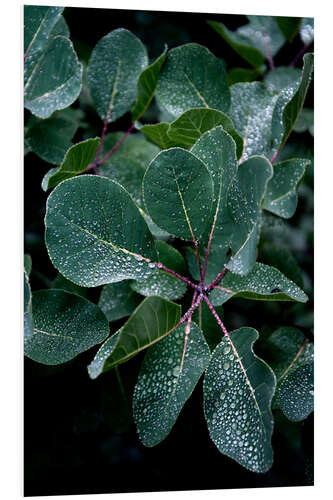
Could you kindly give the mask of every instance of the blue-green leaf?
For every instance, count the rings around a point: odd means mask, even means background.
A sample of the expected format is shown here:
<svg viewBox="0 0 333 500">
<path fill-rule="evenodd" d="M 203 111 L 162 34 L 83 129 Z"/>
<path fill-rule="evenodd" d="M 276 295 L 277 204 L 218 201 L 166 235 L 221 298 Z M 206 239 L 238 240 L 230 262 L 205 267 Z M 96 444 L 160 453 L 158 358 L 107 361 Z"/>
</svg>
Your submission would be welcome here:
<svg viewBox="0 0 333 500">
<path fill-rule="evenodd" d="M 148 64 L 148 58 L 146 50 L 144 46 L 138 38 L 126 29 L 121 28 L 110 32 L 98 42 L 91 55 L 88 67 L 88 83 L 97 112 L 103 121 L 107 118 L 108 122 L 114 121 L 130 110 L 136 98 L 138 80 L 142 72 Z"/>
<path fill-rule="evenodd" d="M 32 304 L 32 309 L 34 321 L 34 328 L 33 333 L 25 342 L 24 352 L 26 356 L 40 363 L 51 365 L 61 364 L 72 359 L 82 352 L 103 341 L 109 334 L 108 322 L 99 307 L 80 296 L 61 290 L 43 290 L 33 293 Z"/>
<path fill-rule="evenodd" d="M 268 72 L 264 77 L 263 81 L 266 86 L 270 92 L 280 92 L 284 88 L 292 84 L 300 78 L 302 73 L 300 69 L 292 67 L 286 66 L 280 66 Z"/>
<path fill-rule="evenodd" d="M 135 279 L 146 277 L 154 272 L 154 265 L 151 260 L 155 261 L 157 256 L 151 234 L 137 207 L 125 189 L 117 183 L 103 177 L 84 175 L 64 181 L 53 190 L 48 199 L 45 222 L 46 226 L 46 243 L 50 257 L 55 267 L 67 278 L 82 286 L 93 286 L 120 281 L 131 278 Z"/>
<path fill-rule="evenodd" d="M 109 338 L 101 347 L 88 367 L 89 376 L 94 379 L 104 372 L 108 371 L 118 365 L 127 361 L 144 349 L 158 341 L 165 336 L 176 326 L 180 319 L 181 310 L 180 306 L 172 302 L 169 302 L 159 297 L 149 297 L 142 301 L 121 329 Z"/>
<path fill-rule="evenodd" d="M 224 337 L 222 341 L 213 352 L 211 361 L 205 375 L 204 386 L 204 410 L 210 436 L 220 452 L 230 457 L 253 472 L 265 472 L 272 466 L 273 454 L 271 443 L 271 439 L 273 428 L 273 420 L 270 407 L 276 384 L 276 380 L 273 372 L 268 365 L 253 353 L 253 344 L 259 337 L 258 332 L 252 328 L 244 327 L 231 333 L 229 337 Z"/>
<path fill-rule="evenodd" d="M 98 305 L 106 316 L 109 322 L 115 321 L 131 314 L 139 304 L 142 298 L 132 289 L 130 280 L 125 280 L 118 283 L 112 283 L 104 286 L 99 297 Z"/>
<path fill-rule="evenodd" d="M 199 379 L 208 365 L 210 358 L 209 348 L 201 331 L 196 324 L 192 321 L 182 369 L 180 372 L 185 333 L 185 325 L 180 326 L 173 332 L 148 350 L 143 362 L 133 396 L 133 413 L 140 438 L 144 445 L 151 447 L 156 445 L 167 437 L 176 421 L 181 410 L 193 391 Z"/>
</svg>

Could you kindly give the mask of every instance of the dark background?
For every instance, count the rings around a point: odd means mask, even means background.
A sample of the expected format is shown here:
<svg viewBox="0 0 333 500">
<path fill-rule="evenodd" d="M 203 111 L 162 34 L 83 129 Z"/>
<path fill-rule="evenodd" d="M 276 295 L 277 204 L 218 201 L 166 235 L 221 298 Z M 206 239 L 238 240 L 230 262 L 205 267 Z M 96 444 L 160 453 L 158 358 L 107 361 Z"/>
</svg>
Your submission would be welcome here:
<svg viewBox="0 0 333 500">
<path fill-rule="evenodd" d="M 212 489 L 312 485 L 313 481 L 313 416 L 300 423 L 289 423 L 279 412 L 275 412 L 276 423 L 273 437 L 274 465 L 266 474 L 253 474 L 220 453 L 209 438 L 202 407 L 202 383 L 199 384 L 182 411 L 171 433 L 160 445 L 150 449 L 140 444 L 131 416 L 130 399 L 143 355 L 137 357 L 118 369 L 127 393 L 125 402 L 120 392 L 115 371 L 104 374 L 96 380 L 90 380 L 86 369 L 96 350 L 90 350 L 68 363 L 57 367 L 47 367 L 25 358 L 24 397 L 24 428 L 25 496 Z M 201 43 L 227 62 L 227 67 L 248 67 L 206 23 L 207 18 L 225 23 L 232 30 L 248 21 L 245 16 L 73 8 L 66 8 L 64 16 L 70 28 L 71 38 L 80 59 L 87 62 L 91 51 L 100 38 L 115 28 L 124 27 L 136 34 L 148 48 L 149 57 L 153 59 L 161 53 L 166 42 L 169 48 L 188 42 Z M 310 339 L 312 335 L 313 308 L 311 291 L 313 287 L 313 167 L 310 168 L 300 193 L 300 199 L 296 214 L 289 223 L 294 235 L 288 246 L 304 271 L 305 291 L 311 296 L 307 305 L 251 302 L 240 299 L 231 301 L 225 309 L 226 327 L 232 329 L 247 325 L 256 328 L 261 332 L 270 331 L 279 325 L 300 326 Z M 32 256 L 33 268 L 31 280 L 32 291 L 50 286 L 57 273 L 48 258 L 44 242 L 43 222 L 47 195 L 40 188 L 41 180 L 50 166 L 30 152 L 25 159 L 25 252 Z M 276 66 L 287 65 L 303 46 L 298 36 L 292 44 L 286 44 L 275 57 Z M 301 136 L 305 148 L 312 148 L 312 137 L 307 133 Z M 129 122 L 126 116 L 115 124 L 118 129 L 128 129 Z M 102 125 L 96 114 L 88 118 L 99 131 Z M 100 289 L 89 290 L 89 298 L 96 302 Z M 313 104 L 311 91 L 305 105 L 309 107 Z M 115 331 L 119 325 L 115 324 L 111 327 Z"/>
</svg>

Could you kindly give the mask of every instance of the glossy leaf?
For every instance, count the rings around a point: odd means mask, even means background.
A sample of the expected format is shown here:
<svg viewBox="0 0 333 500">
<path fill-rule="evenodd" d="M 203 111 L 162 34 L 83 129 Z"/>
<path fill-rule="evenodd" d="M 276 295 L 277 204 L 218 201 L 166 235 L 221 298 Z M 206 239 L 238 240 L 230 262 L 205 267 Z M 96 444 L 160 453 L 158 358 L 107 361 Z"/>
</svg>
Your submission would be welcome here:
<svg viewBox="0 0 333 500">
<path fill-rule="evenodd" d="M 304 55 L 303 62 L 303 68 L 301 80 L 283 89 L 280 93 L 273 112 L 272 119 L 272 126 L 273 148 L 274 153 L 278 153 L 283 147 L 295 125 L 303 106 L 307 91 L 312 78 L 314 59 L 313 54 L 309 53 Z"/>
<path fill-rule="evenodd" d="M 184 363 L 181 372 L 180 367 L 184 345 L 185 325 L 180 326 L 173 332 L 148 350 L 143 362 L 133 396 L 133 413 L 140 438 L 145 446 L 152 447 L 164 440 L 170 432 L 188 398 L 189 398 L 210 360 L 210 351 L 201 331 L 196 324 L 192 322 L 184 359 Z"/>
<path fill-rule="evenodd" d="M 176 326 L 180 319 L 181 310 L 180 306 L 172 302 L 170 302 L 158 297 L 149 297 L 143 300 L 120 330 L 110 337 L 101 347 L 91 363 L 88 367 L 89 376 L 94 379 L 102 373 L 107 371 L 122 363 L 127 361 L 138 353 L 161 339 L 165 336 Z"/>
<path fill-rule="evenodd" d="M 308 298 L 306 294 L 294 283 L 288 279 L 278 270 L 273 267 L 260 263 L 255 263 L 251 271 L 245 276 L 240 276 L 231 272 L 227 272 L 224 278 L 220 283 L 217 288 L 212 291 L 210 295 L 213 305 L 221 305 L 234 296 L 257 300 L 290 301 L 307 302 Z"/>
<path fill-rule="evenodd" d="M 236 131 L 244 138 L 244 147 L 242 159 L 244 160 L 254 155 L 261 154 L 266 155 L 271 148 L 271 124 L 273 111 L 278 98 L 277 94 L 269 91 L 262 82 L 255 82 L 251 83 L 240 83 L 236 84 L 231 87 L 231 101 L 230 116 L 235 126 Z"/>
<path fill-rule="evenodd" d="M 140 131 L 145 134 L 146 137 L 151 141 L 162 149 L 167 149 L 176 145 L 170 138 L 168 134 L 169 127 L 169 123 L 163 122 L 151 125 L 150 124 L 144 125 L 140 127 Z"/>
<path fill-rule="evenodd" d="M 309 45 L 313 41 L 314 37 L 314 18 L 303 18 L 301 23 L 300 32 L 300 36 L 302 40 L 305 45 Z"/>
<path fill-rule="evenodd" d="M 213 108 L 224 112 L 228 111 L 230 103 L 230 96 L 228 87 L 226 81 L 226 76 L 225 65 L 223 61 L 217 58 L 206 48 L 197 44 L 191 43 L 173 49 L 169 52 L 164 66 L 160 74 L 156 93 L 158 100 L 165 109 L 175 117 L 177 117 L 188 109 L 199 107 Z"/>
<path fill-rule="evenodd" d="M 272 179 L 268 182 L 267 190 L 263 204 L 263 208 L 283 218 L 289 218 L 293 216 L 296 210 L 298 199 L 298 187 L 305 173 L 306 168 L 310 165 L 310 160 L 294 159 L 274 164 L 274 173 Z"/>
<path fill-rule="evenodd" d="M 149 277 L 138 280 L 132 281 L 131 288 L 138 293 L 145 296 L 158 296 L 168 300 L 176 300 L 181 298 L 184 294 L 186 290 L 186 283 L 166 272 L 160 269 Z M 185 263 L 181 254 L 170 245 L 162 241 L 156 242 L 158 261 L 160 262 L 170 269 L 180 273 L 184 272 L 185 268 Z"/>
<path fill-rule="evenodd" d="M 97 169 L 97 173 L 116 181 L 124 187 L 130 194 L 135 202 L 141 207 L 143 206 L 142 195 L 142 182 L 144 174 L 150 162 L 159 151 L 159 149 L 148 141 L 141 133 L 129 135 L 123 143 L 114 152 L 106 163 Z M 124 134 L 116 132 L 106 136 L 103 149 L 103 154 L 105 154 L 113 148 Z"/>
<path fill-rule="evenodd" d="M 302 332 L 295 328 L 289 327 L 282 327 L 273 332 L 265 343 L 265 358 L 273 369 L 277 377 L 277 387 L 274 399 L 274 405 L 282 410 L 288 419 L 295 421 L 304 420 L 312 412 L 314 407 L 313 396 L 313 359 L 314 353 L 313 344 L 306 339 Z"/>
<path fill-rule="evenodd" d="M 132 111 L 132 120 L 133 122 L 139 119 L 148 107 L 152 100 L 157 86 L 158 77 L 165 60 L 166 59 L 167 47 L 165 47 L 163 53 L 150 65 L 142 71 L 138 80 L 137 85 L 137 98 L 135 106 Z"/>
<path fill-rule="evenodd" d="M 45 120 L 41 120 L 34 117 L 28 122 L 28 129 L 25 135 L 26 142 L 32 151 L 44 160 L 49 163 L 58 165 L 62 162 L 67 151 L 72 146 L 72 140 L 80 124 L 80 115 L 76 113 L 71 112 L 75 110 L 68 109 L 54 113 L 52 117 Z"/>
<path fill-rule="evenodd" d="M 109 335 L 109 328 L 108 323 L 104 315 L 96 305 L 81 297 L 62 290 L 42 290 L 33 293 L 32 306 L 34 321 L 34 329 L 33 334 L 25 343 L 25 355 L 37 362 L 49 365 L 55 365 L 63 363 L 72 359 L 82 352 L 103 341 Z"/>
<path fill-rule="evenodd" d="M 90 139 L 76 144 L 68 150 L 63 161 L 57 170 L 52 169 L 51 176 L 49 172 L 45 175 L 47 176 L 44 183 L 45 190 L 48 190 L 54 187 L 64 180 L 71 178 L 85 171 L 90 163 L 94 160 L 99 143 L 99 137 L 94 139 Z"/>
<path fill-rule="evenodd" d="M 121 28 L 112 31 L 101 39 L 95 47 L 91 55 L 88 67 L 88 83 L 95 106 L 99 115 L 103 120 L 108 119 L 108 123 L 114 121 L 130 110 L 136 98 L 138 80 L 142 72 L 148 64 L 148 58 L 146 50 L 144 46 L 138 38 L 126 29 Z"/>
<path fill-rule="evenodd" d="M 284 88 L 292 84 L 301 77 L 302 74 L 301 69 L 287 66 L 281 66 L 270 71 L 265 75 L 263 80 L 265 84 L 269 91 L 274 92 L 280 92 Z"/>
<path fill-rule="evenodd" d="M 143 299 L 130 287 L 130 280 L 125 280 L 121 282 L 105 285 L 102 290 L 99 298 L 98 305 L 106 316 L 109 322 L 115 321 L 122 318 L 130 315 L 134 311 L 141 301 Z"/>
<path fill-rule="evenodd" d="M 25 50 L 24 73 L 24 105 L 35 115 L 41 118 L 48 118 L 55 110 L 64 109 L 75 101 L 81 91 L 82 66 L 77 57 L 71 42 L 67 37 L 63 36 L 64 30 L 63 24 L 54 29 L 62 13 L 63 8 L 51 7 L 25 6 L 25 33 L 24 46 Z"/>
<path fill-rule="evenodd" d="M 159 153 L 150 164 L 145 174 L 143 182 L 143 189 L 145 204 L 149 215 L 157 225 L 171 234 L 185 239 L 192 240 L 192 234 L 198 239 L 205 229 L 212 205 L 213 195 L 213 182 L 210 173 L 205 165 L 191 153 L 181 148 L 172 148 Z"/>
<path fill-rule="evenodd" d="M 301 24 L 302 18 L 300 17 L 287 17 L 277 16 L 276 19 L 278 25 L 282 33 L 286 39 L 290 42 L 293 40 L 298 33 Z"/>
<path fill-rule="evenodd" d="M 32 299 L 30 285 L 28 276 L 25 270 L 24 275 L 24 280 L 23 284 L 24 288 L 24 341 L 25 343 L 29 341 L 33 334 L 34 328 L 32 310 Z"/>
<path fill-rule="evenodd" d="M 64 181 L 53 190 L 48 199 L 45 223 L 46 227 L 46 243 L 50 257 L 55 267 L 67 278 L 82 286 L 93 286 L 120 281 L 131 278 L 142 278 L 154 273 L 154 266 L 149 260 L 156 260 L 156 254 L 151 234 L 137 207 L 125 189 L 117 183 L 108 179 L 98 176 L 84 175 Z"/>
<path fill-rule="evenodd" d="M 229 337 L 224 337 L 213 353 L 204 381 L 204 410 L 210 436 L 220 452 L 230 457 L 253 472 L 265 472 L 272 466 L 272 456 L 271 439 L 273 428 L 273 420 L 270 407 L 276 384 L 276 380 L 273 372 L 268 365 L 253 353 L 253 344 L 259 337 L 258 332 L 252 328 L 244 327 L 231 333 Z"/>
</svg>

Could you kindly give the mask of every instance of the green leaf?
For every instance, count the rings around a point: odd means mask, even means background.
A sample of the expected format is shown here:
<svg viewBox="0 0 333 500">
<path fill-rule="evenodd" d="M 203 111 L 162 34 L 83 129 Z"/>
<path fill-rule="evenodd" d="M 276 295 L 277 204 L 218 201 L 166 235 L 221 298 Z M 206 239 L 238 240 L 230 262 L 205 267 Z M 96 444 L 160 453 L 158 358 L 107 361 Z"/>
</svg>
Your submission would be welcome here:
<svg viewBox="0 0 333 500">
<path fill-rule="evenodd" d="M 293 216 L 296 210 L 298 199 L 298 187 L 305 173 L 306 167 L 310 166 L 310 161 L 301 159 L 293 159 L 274 164 L 274 173 L 272 179 L 269 181 L 263 204 L 263 208 L 283 218 L 289 218 Z"/>
<path fill-rule="evenodd" d="M 31 271 L 32 265 L 32 260 L 30 254 L 24 254 L 24 270 L 29 277 Z"/>
<path fill-rule="evenodd" d="M 297 262 L 297 261 L 289 250 L 285 248 L 279 247 L 270 243 L 265 243 L 261 250 L 261 255 L 260 259 L 262 263 L 272 266 L 276 268 L 284 274 L 287 278 L 291 280 L 295 283 L 301 288 L 303 287 L 303 273 Z"/>
<path fill-rule="evenodd" d="M 314 133 L 314 113 L 313 109 L 311 109 L 303 108 L 301 113 L 294 127 L 294 131 L 300 133 L 306 132 L 308 130 L 313 137 Z"/>
<path fill-rule="evenodd" d="M 277 16 L 276 19 L 278 25 L 282 33 L 286 39 L 290 42 L 293 40 L 298 33 L 301 24 L 302 18 L 300 17 L 285 17 Z"/>
<path fill-rule="evenodd" d="M 55 365 L 63 363 L 72 359 L 82 352 L 103 341 L 109 335 L 109 325 L 104 315 L 96 305 L 81 297 L 61 290 L 43 290 L 33 293 L 32 306 L 34 321 L 34 333 L 25 343 L 25 355 L 37 362 L 49 365 Z"/>
<path fill-rule="evenodd" d="M 302 73 L 299 68 L 281 66 L 277 68 L 268 72 L 264 77 L 263 81 L 266 86 L 270 92 L 279 92 L 286 87 L 291 85 L 301 77 Z"/>
<path fill-rule="evenodd" d="M 68 150 L 63 161 L 57 170 L 52 169 L 52 173 L 48 172 L 44 178 L 42 185 L 48 190 L 54 187 L 64 180 L 71 178 L 85 171 L 90 163 L 94 160 L 99 144 L 99 138 L 89 139 L 76 144 Z"/>
<path fill-rule="evenodd" d="M 133 413 L 139 435 L 144 445 L 150 447 L 157 445 L 167 437 L 175 423 L 184 405 L 192 393 L 201 376 L 208 365 L 210 358 L 209 348 L 201 331 L 196 324 L 192 322 L 184 359 L 182 371 L 180 371 L 180 367 L 184 345 L 185 325 L 180 326 L 171 334 L 149 349 L 144 359 L 134 391 L 133 400 Z"/>
<path fill-rule="evenodd" d="M 58 273 L 52 284 L 52 288 L 55 289 L 59 289 L 67 291 L 83 297 L 86 298 L 88 297 L 88 289 L 80 286 L 67 279 L 59 273 Z"/>
<path fill-rule="evenodd" d="M 313 393 L 313 361 L 314 353 L 313 344 L 306 339 L 302 332 L 295 328 L 289 327 L 281 327 L 270 335 L 264 346 L 265 350 L 265 358 L 275 372 L 277 379 L 277 387 L 274 399 L 274 405 L 282 410 L 288 419 L 295 421 L 304 420 L 314 410 Z"/>
<path fill-rule="evenodd" d="M 159 296 L 167 300 L 176 300 L 181 298 L 184 294 L 186 290 L 186 283 L 162 270 L 159 270 L 147 278 L 136 280 L 131 283 L 131 288 L 138 293 L 145 296 Z M 156 248 L 158 255 L 158 261 L 174 271 L 181 273 L 185 270 L 185 263 L 181 254 L 175 249 L 173 247 L 162 241 L 156 241 Z"/>
<path fill-rule="evenodd" d="M 204 108 L 195 108 L 184 112 L 180 117 L 170 124 L 167 134 L 176 146 L 187 148 L 185 147 L 193 146 L 198 139 L 207 131 L 221 125 L 225 131 L 231 135 L 235 141 L 237 146 L 237 157 L 240 158 L 243 148 L 243 140 L 235 130 L 233 123 L 227 115 L 217 110 Z"/>
<path fill-rule="evenodd" d="M 140 303 L 142 298 L 130 287 L 130 280 L 125 280 L 121 282 L 105 285 L 102 289 L 98 304 L 98 305 L 106 316 L 109 322 L 115 321 L 130 315 Z"/>
<path fill-rule="evenodd" d="M 148 63 L 148 58 L 146 50 L 144 46 L 139 39 L 126 29 L 121 28 L 110 32 L 99 41 L 95 47 L 91 55 L 88 67 L 88 83 L 97 112 L 103 121 L 107 118 L 108 122 L 114 121 L 130 110 L 136 98 L 137 84 L 140 75 Z"/>
<path fill-rule="evenodd" d="M 255 80 L 265 71 L 265 67 L 263 66 L 262 68 L 256 69 L 236 68 L 232 68 L 228 71 L 227 76 L 227 82 L 229 86 L 230 86 L 236 83 L 243 82 L 251 82 Z"/>
<path fill-rule="evenodd" d="M 202 301 L 199 306 L 194 312 L 192 316 L 194 322 L 198 325 L 200 329 L 203 333 L 207 343 L 212 352 L 221 340 L 221 329 L 205 301 Z M 214 308 L 222 321 L 223 319 L 223 311 L 222 307 L 218 306 Z"/>
<path fill-rule="evenodd" d="M 177 145 L 169 138 L 168 133 L 169 127 L 169 123 L 160 123 L 152 125 L 147 124 L 140 127 L 140 131 L 145 134 L 146 137 L 151 141 L 162 149 L 168 149 Z"/>
<path fill-rule="evenodd" d="M 314 18 L 303 18 L 301 23 L 300 32 L 300 36 L 302 40 L 305 45 L 309 45 L 313 41 L 314 37 Z"/>
<path fill-rule="evenodd" d="M 34 329 L 32 310 L 32 299 L 30 285 L 28 276 L 25 270 L 24 275 L 24 343 L 28 342 L 31 337 L 32 337 Z"/>
<path fill-rule="evenodd" d="M 295 125 L 303 106 L 307 92 L 312 76 L 314 62 L 314 58 L 313 54 L 309 53 L 304 55 L 303 62 L 303 68 L 301 80 L 283 89 L 280 93 L 273 112 L 272 119 L 272 128 L 273 150 L 276 154 L 282 149 Z"/>
<path fill-rule="evenodd" d="M 73 110 L 67 109 L 59 112 L 55 112 L 51 118 L 44 120 L 37 119 L 33 117 L 28 123 L 28 129 L 25 136 L 26 141 L 31 150 L 45 161 L 49 163 L 58 165 L 62 162 L 67 151 L 72 144 L 72 140 L 79 126 L 79 115 L 68 112 Z"/>
<path fill-rule="evenodd" d="M 242 159 L 244 160 L 251 156 L 261 154 L 266 155 L 271 148 L 271 124 L 272 116 L 275 104 L 278 98 L 277 94 L 269 91 L 262 82 L 254 82 L 252 83 L 240 83 L 236 84 L 231 87 L 231 101 L 230 116 L 235 126 L 236 131 L 244 138 L 244 147 Z"/>
<path fill-rule="evenodd" d="M 149 297 L 141 302 L 121 329 L 117 332 L 104 343 L 99 350 L 91 363 L 88 367 L 89 376 L 94 379 L 104 372 L 108 371 L 118 365 L 127 361 L 144 349 L 158 341 L 165 336 L 176 326 L 180 319 L 181 307 L 173 302 L 169 302 L 159 297 Z"/>
<path fill-rule="evenodd" d="M 251 271 L 245 276 L 240 276 L 231 272 L 227 272 L 224 278 L 217 287 L 211 292 L 210 297 L 213 305 L 221 305 L 234 296 L 257 300 L 288 301 L 307 302 L 308 298 L 306 294 L 294 283 L 288 279 L 278 270 L 273 267 L 260 263 L 255 263 Z"/>
<path fill-rule="evenodd" d="M 143 206 L 142 195 L 142 182 L 144 174 L 150 162 L 159 151 L 159 148 L 151 144 L 141 133 L 129 135 L 123 143 L 114 152 L 106 163 L 97 169 L 97 173 L 116 181 L 124 187 L 130 194 L 135 202 L 141 207 Z M 105 154 L 115 146 L 124 134 L 117 132 L 106 136 L 103 149 L 103 154 Z"/>
<path fill-rule="evenodd" d="M 210 247 L 209 257 L 207 263 L 207 267 L 205 279 L 205 284 L 208 285 L 212 282 L 223 268 L 226 261 L 227 247 L 223 248 L 214 245 Z M 197 258 L 195 250 L 191 247 L 185 247 L 185 257 L 188 265 L 189 271 L 192 276 L 195 280 L 200 281 L 200 275 L 199 271 Z M 205 254 L 204 249 L 200 249 L 199 253 L 201 261 L 202 269 L 204 268 Z"/>
<path fill-rule="evenodd" d="M 48 199 L 45 222 L 46 226 L 46 243 L 50 257 L 55 267 L 67 278 L 82 286 L 93 286 L 120 281 L 131 278 L 135 279 L 146 277 L 154 272 L 154 266 L 151 262 L 156 256 L 153 240 L 148 228 L 137 207 L 125 189 L 117 183 L 103 177 L 84 175 L 64 181 L 53 190 Z"/>
<path fill-rule="evenodd" d="M 58 33 L 64 33 L 64 25 L 58 25 L 54 28 L 61 15 L 63 8 L 51 7 L 25 6 L 25 36 L 24 44 L 25 50 L 24 73 L 24 99 L 25 107 L 35 115 L 41 118 L 48 118 L 55 110 L 64 109 L 74 102 L 80 93 L 82 76 L 82 66 L 78 59 L 71 42 L 68 38 Z"/>
<path fill-rule="evenodd" d="M 145 69 L 141 73 L 137 83 L 137 98 L 135 106 L 132 111 L 132 120 L 133 122 L 139 119 L 148 107 L 154 95 L 157 85 L 158 77 L 165 60 L 167 51 L 167 45 L 162 54 L 150 65 Z"/>
<path fill-rule="evenodd" d="M 230 31 L 221 23 L 214 21 L 208 21 L 208 23 L 234 50 L 254 68 L 258 68 L 262 66 L 266 58 L 273 56 L 277 53 L 284 43 L 284 38 L 279 29 L 275 19 L 270 16 L 248 16 L 249 23 L 240 27 L 234 32 Z"/>
<path fill-rule="evenodd" d="M 146 207 L 149 215 L 158 226 L 176 236 L 186 239 L 192 240 L 192 234 L 198 239 L 204 230 L 211 210 L 213 194 L 213 183 L 212 178 L 206 166 L 190 152 L 180 148 L 172 148 L 159 153 L 150 164 L 145 174 L 143 182 L 143 190 Z"/>
<path fill-rule="evenodd" d="M 226 80 L 226 76 L 225 65 L 223 61 L 217 58 L 206 48 L 197 44 L 191 43 L 173 49 L 168 53 L 166 62 L 160 74 L 156 93 L 158 100 L 165 109 L 175 117 L 177 117 L 188 109 L 199 107 L 213 108 L 224 112 L 228 111 L 230 103 L 230 95 Z"/>
<path fill-rule="evenodd" d="M 243 327 L 231 333 L 229 337 L 224 337 L 222 341 L 213 352 L 210 364 L 206 372 L 204 383 L 204 410 L 210 436 L 220 452 L 230 457 L 248 469 L 255 472 L 265 472 L 272 466 L 272 454 L 271 439 L 273 428 L 273 420 L 270 407 L 276 384 L 276 380 L 273 372 L 268 365 L 253 353 L 253 343 L 258 339 L 259 335 L 257 331 L 251 328 Z"/>
</svg>

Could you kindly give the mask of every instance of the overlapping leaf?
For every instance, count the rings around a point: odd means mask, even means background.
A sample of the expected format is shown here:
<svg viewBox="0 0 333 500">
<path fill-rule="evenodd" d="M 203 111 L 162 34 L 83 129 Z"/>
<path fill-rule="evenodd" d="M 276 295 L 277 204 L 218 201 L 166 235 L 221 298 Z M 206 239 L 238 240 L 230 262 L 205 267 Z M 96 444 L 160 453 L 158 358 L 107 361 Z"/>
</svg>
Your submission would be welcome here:
<svg viewBox="0 0 333 500">
<path fill-rule="evenodd" d="M 94 378 L 118 365 L 127 361 L 141 351 L 158 341 L 165 336 L 176 326 L 179 321 L 181 312 L 180 306 L 172 302 L 170 302 L 158 297 L 148 297 L 139 305 L 121 329 L 106 341 L 99 350 L 91 363 L 88 367 L 89 377 Z"/>
<path fill-rule="evenodd" d="M 244 327 L 231 333 L 229 337 L 224 337 L 222 341 L 213 352 L 210 364 L 206 372 L 204 383 L 204 408 L 210 436 L 220 452 L 232 458 L 250 470 L 256 472 L 265 472 L 272 466 L 272 456 L 271 439 L 273 428 L 273 420 L 270 407 L 276 384 L 276 380 L 273 372 L 268 365 L 253 353 L 253 344 L 259 337 L 258 332 L 252 328 Z"/>
<path fill-rule="evenodd" d="M 109 328 L 107 320 L 98 306 L 79 296 L 62 290 L 42 290 L 33 293 L 32 306 L 34 325 L 33 334 L 25 340 L 24 352 L 26 356 L 40 363 L 51 365 L 61 364 L 72 359 L 82 352 L 103 341 L 109 335 Z"/>
<path fill-rule="evenodd" d="M 213 108 L 224 112 L 228 111 L 230 103 L 230 95 L 226 80 L 226 76 L 225 65 L 223 61 L 217 58 L 206 48 L 197 44 L 191 43 L 173 49 L 169 52 L 164 66 L 160 74 L 156 95 L 159 103 L 170 113 L 175 117 L 177 117 L 188 109 L 199 107 Z"/>
<path fill-rule="evenodd" d="M 158 226 L 172 234 L 191 241 L 193 236 L 197 239 L 201 236 L 206 226 L 211 209 L 213 198 L 213 183 L 211 175 L 204 163 L 191 153 L 181 148 L 172 148 L 158 154 L 150 164 L 144 176 L 143 189 L 145 204 L 149 215 Z"/>
<path fill-rule="evenodd" d="M 291 67 L 287 66 L 280 66 L 268 72 L 264 77 L 263 81 L 269 91 L 274 92 L 280 92 L 284 88 L 291 85 L 301 77 L 302 71 L 298 68 Z"/>
<path fill-rule="evenodd" d="M 99 143 L 99 138 L 88 139 L 74 145 L 68 150 L 64 159 L 59 168 L 48 172 L 44 178 L 42 185 L 43 189 L 46 191 L 54 187 L 64 180 L 71 178 L 81 173 L 85 172 L 88 166 L 93 160 L 96 154 Z"/>
<path fill-rule="evenodd" d="M 139 304 L 142 298 L 130 287 L 130 280 L 125 280 L 118 283 L 112 283 L 104 286 L 101 292 L 98 303 L 99 306 L 110 322 L 117 320 L 130 315 L 136 308 Z"/>
<path fill-rule="evenodd" d="M 277 387 L 274 399 L 274 405 L 282 410 L 288 419 L 295 421 L 303 420 L 312 412 L 314 407 L 313 394 L 313 359 L 314 353 L 313 344 L 306 339 L 302 332 L 295 328 L 289 327 L 282 327 L 273 332 L 265 343 L 265 358 L 275 372 L 277 379 Z"/>
<path fill-rule="evenodd" d="M 58 24 L 63 8 L 57 7 L 25 6 L 25 24 L 24 47 L 25 56 L 24 73 L 24 98 L 25 106 L 35 115 L 41 118 L 47 118 L 56 110 L 65 108 L 74 102 L 81 90 L 82 66 L 78 60 L 71 41 L 63 35 L 67 33 L 63 23 Z"/>
<path fill-rule="evenodd" d="M 292 253 L 286 248 L 277 245 L 272 242 L 269 243 L 265 242 L 261 249 L 261 254 L 260 259 L 262 263 L 274 267 L 284 274 L 287 278 L 291 280 L 295 283 L 301 288 L 303 287 L 303 272 Z"/>
<path fill-rule="evenodd" d="M 241 276 L 228 272 L 215 290 L 211 292 L 211 300 L 214 305 L 221 305 L 234 296 L 257 300 L 290 301 L 306 302 L 308 299 L 307 295 L 294 283 L 288 279 L 278 270 L 273 267 L 257 262 L 246 276 Z"/>
<path fill-rule="evenodd" d="M 131 278 L 135 279 L 146 277 L 154 272 L 154 265 L 150 261 L 156 261 L 156 253 L 152 237 L 144 220 L 135 204 L 125 189 L 117 183 L 108 179 L 97 176 L 84 175 L 67 180 L 58 185 L 53 191 L 47 200 L 46 227 L 46 243 L 50 257 L 55 267 L 67 278 L 82 286 L 93 286 L 120 281 Z"/>
<path fill-rule="evenodd" d="M 93 51 L 88 66 L 88 83 L 95 106 L 98 113 L 103 120 L 108 119 L 108 122 L 114 121 L 130 110 L 135 101 L 137 92 L 137 83 L 140 75 L 148 63 L 148 58 L 146 49 L 139 39 L 126 29 L 121 28 L 110 32 L 99 41 Z"/>
<path fill-rule="evenodd" d="M 201 331 L 196 324 L 192 322 L 184 359 L 184 363 L 181 372 L 180 367 L 184 345 L 185 325 L 180 326 L 171 334 L 149 349 L 144 359 L 135 388 L 133 398 L 133 413 L 139 435 L 144 445 L 151 447 L 156 445 L 166 438 L 176 421 L 181 410 L 193 391 L 199 379 L 208 365 L 210 358 L 209 348 Z"/>
</svg>

